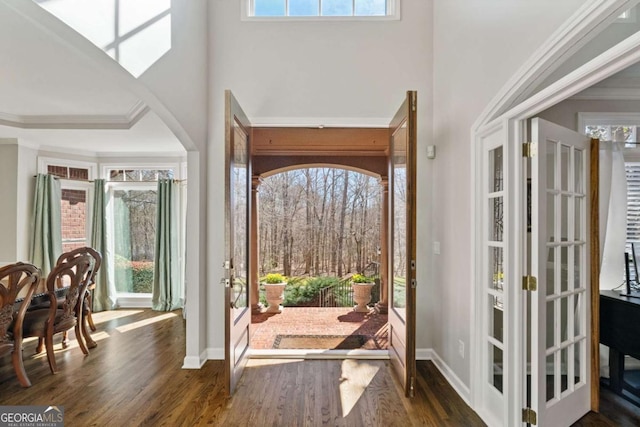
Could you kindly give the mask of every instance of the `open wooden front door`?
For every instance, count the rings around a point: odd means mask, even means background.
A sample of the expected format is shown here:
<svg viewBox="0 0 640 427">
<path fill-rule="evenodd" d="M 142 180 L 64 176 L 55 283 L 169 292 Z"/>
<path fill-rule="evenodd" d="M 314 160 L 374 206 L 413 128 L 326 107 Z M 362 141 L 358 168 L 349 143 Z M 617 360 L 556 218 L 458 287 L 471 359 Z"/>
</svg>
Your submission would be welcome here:
<svg viewBox="0 0 640 427">
<path fill-rule="evenodd" d="M 249 330 L 251 319 L 249 284 L 249 229 L 251 164 L 250 159 L 250 124 L 246 116 L 230 91 L 225 91 L 225 98 L 225 251 L 225 262 L 226 276 L 224 280 L 225 290 L 225 310 L 226 320 L 225 343 L 225 360 L 226 364 L 225 375 L 227 393 L 231 395 L 235 389 L 244 369 L 249 351 Z"/>
<path fill-rule="evenodd" d="M 389 352 L 391 363 L 403 386 L 406 396 L 410 397 L 414 395 L 416 365 L 415 361 L 416 261 L 416 124 L 417 92 L 408 90 L 406 98 L 390 125 L 389 170 L 390 217 L 389 260 L 389 290 L 390 300 L 388 316 L 389 326 Z"/>
</svg>

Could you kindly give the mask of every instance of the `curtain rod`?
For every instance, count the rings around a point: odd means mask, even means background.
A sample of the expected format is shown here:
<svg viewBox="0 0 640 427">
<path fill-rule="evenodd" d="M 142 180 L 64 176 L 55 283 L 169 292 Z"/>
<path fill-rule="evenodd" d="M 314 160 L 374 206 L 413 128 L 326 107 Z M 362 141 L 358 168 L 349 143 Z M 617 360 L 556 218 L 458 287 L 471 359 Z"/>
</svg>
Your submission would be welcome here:
<svg viewBox="0 0 640 427">
<path fill-rule="evenodd" d="M 119 181 L 105 180 L 106 183 L 144 183 L 157 182 L 160 180 L 140 181 Z M 52 175 L 56 180 L 63 179 L 68 181 L 72 181 L 92 183 L 96 181 L 94 180 L 87 180 L 72 178 L 63 178 L 53 175 Z M 181 180 L 176 179 L 173 179 L 174 182 L 187 182 L 186 178 Z M 37 178 L 37 174 L 32 177 Z"/>
</svg>

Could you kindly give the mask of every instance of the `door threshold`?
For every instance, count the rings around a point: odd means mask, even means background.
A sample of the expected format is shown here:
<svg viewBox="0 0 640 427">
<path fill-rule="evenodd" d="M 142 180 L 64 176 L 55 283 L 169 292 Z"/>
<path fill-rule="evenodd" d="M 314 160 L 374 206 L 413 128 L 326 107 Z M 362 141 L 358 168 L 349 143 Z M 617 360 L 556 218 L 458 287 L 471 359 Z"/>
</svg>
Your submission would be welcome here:
<svg viewBox="0 0 640 427">
<path fill-rule="evenodd" d="M 389 350 L 339 350 L 317 349 L 251 349 L 248 357 L 253 358 L 295 359 L 364 359 L 389 360 Z"/>
</svg>

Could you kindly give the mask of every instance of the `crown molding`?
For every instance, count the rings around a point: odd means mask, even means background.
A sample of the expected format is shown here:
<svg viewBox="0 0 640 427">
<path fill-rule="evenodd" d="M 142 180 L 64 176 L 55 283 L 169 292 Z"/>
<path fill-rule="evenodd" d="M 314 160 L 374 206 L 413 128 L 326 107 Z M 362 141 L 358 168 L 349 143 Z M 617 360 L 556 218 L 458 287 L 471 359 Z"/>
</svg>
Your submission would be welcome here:
<svg viewBox="0 0 640 427">
<path fill-rule="evenodd" d="M 129 129 L 134 125 L 149 111 L 149 107 L 142 101 L 137 101 L 126 114 L 122 115 L 16 115 L 0 112 L 0 125 L 26 129 L 105 129 L 109 130 L 116 129 Z"/>
<path fill-rule="evenodd" d="M 591 87 L 571 97 L 572 100 L 640 100 L 640 88 L 608 87 Z"/>
</svg>

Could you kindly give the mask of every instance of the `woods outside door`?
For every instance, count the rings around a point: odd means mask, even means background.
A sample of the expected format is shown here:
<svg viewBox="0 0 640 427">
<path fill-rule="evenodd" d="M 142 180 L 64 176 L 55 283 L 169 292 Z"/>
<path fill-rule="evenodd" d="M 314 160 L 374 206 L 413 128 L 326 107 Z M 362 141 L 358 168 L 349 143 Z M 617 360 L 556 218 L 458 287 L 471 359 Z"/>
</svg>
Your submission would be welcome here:
<svg viewBox="0 0 640 427">
<path fill-rule="evenodd" d="M 249 284 L 249 231 L 251 163 L 250 158 L 250 125 L 249 121 L 230 91 L 225 91 L 225 252 L 225 264 L 226 276 L 224 280 L 225 294 L 225 380 L 228 396 L 233 393 L 242 374 L 248 356 L 250 335 L 249 330 L 251 319 Z"/>
<path fill-rule="evenodd" d="M 408 91 L 405 100 L 390 124 L 389 186 L 390 202 L 389 275 L 388 280 L 390 301 L 388 314 L 389 328 L 389 354 L 392 366 L 399 378 L 407 396 L 414 396 L 416 365 L 415 361 L 416 255 L 416 142 L 417 125 L 416 121 L 417 95 L 416 91 Z"/>
</svg>

